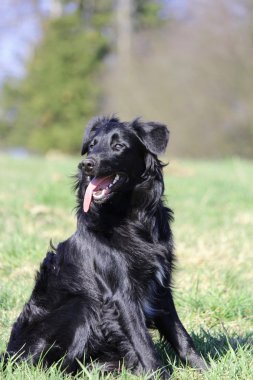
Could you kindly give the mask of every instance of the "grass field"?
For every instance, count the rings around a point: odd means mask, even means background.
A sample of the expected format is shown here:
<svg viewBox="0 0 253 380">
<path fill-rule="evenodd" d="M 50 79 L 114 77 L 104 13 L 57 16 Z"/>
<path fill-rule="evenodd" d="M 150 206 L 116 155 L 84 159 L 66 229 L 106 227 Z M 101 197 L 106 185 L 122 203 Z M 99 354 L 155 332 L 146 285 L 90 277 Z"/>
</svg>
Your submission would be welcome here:
<svg viewBox="0 0 253 380">
<path fill-rule="evenodd" d="M 174 229 L 178 262 L 174 277 L 175 299 L 180 317 L 191 334 L 200 352 L 211 364 L 211 369 L 203 375 L 177 361 L 173 352 L 160 348 L 171 371 L 173 380 L 206 379 L 231 379 L 249 380 L 253 379 L 253 162 L 233 159 L 220 161 L 183 161 L 171 160 L 171 164 L 165 169 L 166 192 L 169 206 L 175 210 Z M 65 157 L 37 158 L 17 160 L 0 155 L 0 351 L 4 351 L 9 335 L 11 326 L 31 292 L 35 271 L 46 252 L 51 238 L 55 243 L 70 236 L 75 229 L 74 196 L 71 190 L 72 181 L 70 177 L 75 171 L 78 159 Z M 40 367 L 33 368 L 24 363 L 16 367 L 9 365 L 4 373 L 0 364 L 0 379 L 66 379 L 71 377 L 59 372 L 55 367 L 45 372 Z M 95 368 L 91 373 L 84 369 L 76 378 L 99 379 L 99 373 Z M 133 375 L 123 372 L 119 379 L 135 379 Z"/>
</svg>

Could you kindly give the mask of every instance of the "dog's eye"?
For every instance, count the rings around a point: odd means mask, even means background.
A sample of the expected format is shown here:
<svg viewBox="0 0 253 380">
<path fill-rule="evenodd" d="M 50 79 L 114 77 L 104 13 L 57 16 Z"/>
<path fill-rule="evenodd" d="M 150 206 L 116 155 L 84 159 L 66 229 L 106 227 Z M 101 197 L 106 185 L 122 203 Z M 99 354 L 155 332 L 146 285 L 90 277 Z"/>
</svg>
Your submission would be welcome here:
<svg viewBox="0 0 253 380">
<path fill-rule="evenodd" d="M 116 144 L 112 147 L 116 150 L 120 150 L 125 147 L 125 145 L 121 143 L 118 143 Z"/>
<path fill-rule="evenodd" d="M 95 145 L 95 141 L 92 141 L 89 146 L 89 149 L 92 149 Z"/>
</svg>

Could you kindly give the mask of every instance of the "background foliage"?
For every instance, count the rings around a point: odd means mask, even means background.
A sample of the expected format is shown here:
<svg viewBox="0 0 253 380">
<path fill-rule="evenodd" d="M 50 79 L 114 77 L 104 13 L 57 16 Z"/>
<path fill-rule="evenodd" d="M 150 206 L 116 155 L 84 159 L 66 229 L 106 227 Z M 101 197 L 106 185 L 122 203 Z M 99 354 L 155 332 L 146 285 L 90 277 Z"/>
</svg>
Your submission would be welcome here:
<svg viewBox="0 0 253 380">
<path fill-rule="evenodd" d="M 102 94 L 101 82 L 101 64 L 109 49 L 110 38 L 106 35 L 106 31 L 112 22 L 112 1 L 92 2 L 94 1 L 68 1 L 64 0 L 59 16 L 44 20 L 43 27 L 43 36 L 26 65 L 27 75 L 23 80 L 7 80 L 3 89 L 2 101 L 3 115 L 0 125 L 0 131 L 3 138 L 1 143 L 11 146 L 20 145 L 36 152 L 46 152 L 51 149 L 72 153 L 80 151 L 80 140 L 83 134 L 85 122 L 99 111 L 99 100 Z M 148 6 L 153 3 L 140 1 L 137 5 L 135 12 L 142 25 L 152 24 L 158 5 L 153 8 Z M 64 6 L 69 5 L 75 6 L 72 11 L 64 11 Z"/>
<path fill-rule="evenodd" d="M 0 97 L 0 119 L 1 147 L 22 146 L 37 152 L 46 152 L 55 149 L 73 153 L 79 151 L 83 128 L 88 119 L 97 113 L 116 113 L 126 120 L 141 115 L 146 119 L 160 120 L 168 124 L 171 130 L 171 153 L 180 156 L 203 157 L 216 157 L 234 155 L 253 157 L 253 4 L 253 0 L 208 0 L 204 1 L 142 0 L 48 0 L 54 10 L 43 16 L 40 9 L 41 0 L 27 0 L 29 4 L 38 4 L 35 13 L 40 18 L 41 34 L 25 62 L 26 75 L 22 78 L 5 78 Z M 17 15 L 25 6 L 20 0 L 8 0 L 14 5 L 11 11 Z"/>
<path fill-rule="evenodd" d="M 39 152 L 44 152 L 51 148 L 72 152 L 76 152 L 80 147 L 80 139 L 83 133 L 84 121 L 97 111 L 96 105 L 100 90 L 97 79 L 99 72 L 99 66 L 108 49 L 108 42 L 99 32 L 99 28 L 84 29 L 80 13 L 75 12 L 50 21 L 45 27 L 44 37 L 35 51 L 27 67 L 28 75 L 24 80 L 14 83 L 6 83 L 4 91 L 4 98 L 5 106 L 9 116 L 5 126 L 10 131 L 5 133 L 7 141 L 13 144 L 18 144 Z"/>
</svg>

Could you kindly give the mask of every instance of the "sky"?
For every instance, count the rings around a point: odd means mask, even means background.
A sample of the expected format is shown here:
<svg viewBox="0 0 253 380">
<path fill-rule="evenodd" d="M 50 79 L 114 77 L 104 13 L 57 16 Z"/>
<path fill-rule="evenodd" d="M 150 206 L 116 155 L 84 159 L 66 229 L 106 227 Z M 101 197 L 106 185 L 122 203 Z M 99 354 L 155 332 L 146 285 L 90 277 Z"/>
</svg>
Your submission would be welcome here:
<svg viewBox="0 0 253 380">
<path fill-rule="evenodd" d="M 32 46 L 38 41 L 41 35 L 39 20 L 32 1 L 10 0 L 1 0 L 0 3 L 0 79 L 0 85 L 6 77 L 11 76 L 22 77 L 25 73 L 24 63 L 31 53 Z M 50 0 L 41 0 L 40 5 L 40 12 L 44 15 L 48 11 Z"/>
</svg>

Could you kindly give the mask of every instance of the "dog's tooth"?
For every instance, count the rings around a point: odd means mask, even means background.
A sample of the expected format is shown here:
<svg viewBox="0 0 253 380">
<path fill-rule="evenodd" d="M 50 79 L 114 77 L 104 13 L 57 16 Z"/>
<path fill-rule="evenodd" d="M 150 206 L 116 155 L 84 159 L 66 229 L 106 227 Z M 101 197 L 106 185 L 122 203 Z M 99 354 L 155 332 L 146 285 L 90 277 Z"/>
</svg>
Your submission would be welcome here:
<svg viewBox="0 0 253 380">
<path fill-rule="evenodd" d="M 93 196 L 95 200 L 99 200 L 103 198 L 105 194 L 105 189 L 103 189 L 101 193 L 102 194 L 97 195 L 93 193 Z"/>
<path fill-rule="evenodd" d="M 114 185 L 119 179 L 120 178 L 118 174 L 117 174 L 114 179 L 113 182 Z"/>
</svg>

